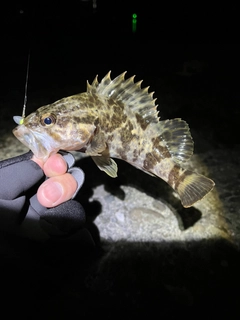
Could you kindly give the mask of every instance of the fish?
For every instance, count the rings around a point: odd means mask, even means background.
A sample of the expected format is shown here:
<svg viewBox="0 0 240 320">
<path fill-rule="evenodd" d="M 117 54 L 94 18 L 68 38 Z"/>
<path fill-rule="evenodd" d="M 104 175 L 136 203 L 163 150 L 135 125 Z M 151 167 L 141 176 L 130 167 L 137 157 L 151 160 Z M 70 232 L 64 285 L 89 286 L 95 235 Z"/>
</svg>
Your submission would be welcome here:
<svg viewBox="0 0 240 320">
<path fill-rule="evenodd" d="M 60 150 L 71 151 L 80 151 L 91 157 L 99 168 L 113 178 L 117 177 L 118 165 L 112 158 L 121 159 L 150 175 L 160 178 L 167 182 L 179 196 L 183 207 L 188 208 L 207 195 L 214 187 L 214 181 L 186 167 L 193 153 L 193 141 L 188 124 L 180 118 L 160 120 L 157 102 L 153 97 L 154 92 L 149 92 L 149 87 L 142 88 L 142 81 L 134 82 L 135 75 L 125 79 L 126 71 L 112 80 L 110 70 L 99 83 L 97 75 L 91 84 L 87 80 L 87 88 L 86 92 L 63 98 L 53 103 L 41 107 L 26 117 L 15 117 L 18 126 L 12 130 L 17 139 L 30 149 L 36 157 L 45 161 Z"/>
</svg>

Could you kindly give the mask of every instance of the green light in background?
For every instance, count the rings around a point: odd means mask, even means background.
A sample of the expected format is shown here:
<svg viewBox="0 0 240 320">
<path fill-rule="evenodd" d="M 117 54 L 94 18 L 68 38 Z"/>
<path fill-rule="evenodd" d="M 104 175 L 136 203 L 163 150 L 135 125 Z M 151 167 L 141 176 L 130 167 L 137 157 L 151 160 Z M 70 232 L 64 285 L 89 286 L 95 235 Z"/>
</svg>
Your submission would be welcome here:
<svg viewBox="0 0 240 320">
<path fill-rule="evenodd" d="M 137 28 L 137 15 L 138 14 L 134 13 L 132 15 L 132 32 L 135 33 Z"/>
</svg>

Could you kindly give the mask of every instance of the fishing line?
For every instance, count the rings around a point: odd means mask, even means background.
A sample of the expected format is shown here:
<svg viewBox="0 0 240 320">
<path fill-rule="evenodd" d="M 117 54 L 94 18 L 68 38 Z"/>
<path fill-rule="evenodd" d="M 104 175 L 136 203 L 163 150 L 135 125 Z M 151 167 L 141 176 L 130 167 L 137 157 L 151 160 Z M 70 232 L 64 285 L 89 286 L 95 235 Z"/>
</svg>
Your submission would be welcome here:
<svg viewBox="0 0 240 320">
<path fill-rule="evenodd" d="M 28 85 L 29 73 L 30 57 L 30 50 L 29 50 L 27 62 L 26 79 L 25 83 L 24 98 L 23 105 L 22 116 L 13 116 L 13 119 L 15 123 L 19 125 L 23 124 L 25 116 L 26 107 L 27 101 L 27 95 Z"/>
<path fill-rule="evenodd" d="M 28 85 L 29 71 L 30 55 L 30 51 L 29 49 L 27 64 L 26 79 L 25 86 L 24 101 L 23 105 L 22 118 L 23 120 L 25 117 L 25 113 L 27 101 L 27 93 Z"/>
<path fill-rule="evenodd" d="M 32 27 L 30 32 L 28 35 L 29 43 L 29 48 L 27 61 L 26 76 L 24 94 L 24 98 L 23 105 L 22 116 L 14 116 L 13 118 L 14 122 L 18 124 L 19 125 L 23 124 L 24 122 L 25 115 L 27 102 L 28 94 L 28 87 L 29 77 L 30 59 L 31 54 L 30 50 L 31 46 L 31 41 L 33 33 L 34 27 Z M 35 8 L 32 13 L 29 15 L 28 25 L 33 25 L 33 18 L 35 15 Z M 24 10 L 22 10 L 21 13 L 24 13 Z M 26 20 L 28 17 L 28 16 L 26 16 Z"/>
</svg>

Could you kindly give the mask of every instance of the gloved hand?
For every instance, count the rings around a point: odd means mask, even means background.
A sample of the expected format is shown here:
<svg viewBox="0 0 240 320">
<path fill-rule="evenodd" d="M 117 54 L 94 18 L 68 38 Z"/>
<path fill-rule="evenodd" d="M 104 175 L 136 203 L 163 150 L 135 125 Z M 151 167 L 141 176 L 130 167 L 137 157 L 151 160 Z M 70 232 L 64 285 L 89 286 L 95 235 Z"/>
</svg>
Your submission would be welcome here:
<svg viewBox="0 0 240 320">
<path fill-rule="evenodd" d="M 39 203 L 36 193 L 39 186 L 46 178 L 42 170 L 38 164 L 31 160 L 33 155 L 31 151 L 26 154 L 5 160 L 0 162 L 0 231 L 8 233 L 12 233 L 36 240 L 44 241 L 50 239 L 73 239 L 85 237 L 87 242 L 93 243 L 90 233 L 84 228 L 85 218 L 85 212 L 80 203 L 72 199 L 52 208 L 46 208 Z M 84 181 L 84 173 L 80 168 L 74 167 L 75 159 L 70 153 L 60 152 L 66 161 L 68 166 L 68 172 L 74 176 L 78 186 L 73 198 L 77 194 Z"/>
</svg>

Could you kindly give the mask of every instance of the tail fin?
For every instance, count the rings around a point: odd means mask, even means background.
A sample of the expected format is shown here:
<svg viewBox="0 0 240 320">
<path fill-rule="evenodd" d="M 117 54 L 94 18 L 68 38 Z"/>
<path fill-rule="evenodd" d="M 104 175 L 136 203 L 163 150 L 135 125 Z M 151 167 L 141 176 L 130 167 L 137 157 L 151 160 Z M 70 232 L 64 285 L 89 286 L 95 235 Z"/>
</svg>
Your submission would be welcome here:
<svg viewBox="0 0 240 320">
<path fill-rule="evenodd" d="M 196 202 L 200 200 L 210 192 L 213 188 L 215 184 L 211 179 L 207 178 L 204 176 L 196 173 L 189 170 L 186 170 L 181 176 L 178 181 L 175 185 L 175 188 L 179 195 L 183 206 L 187 208 L 191 206 Z"/>
</svg>

